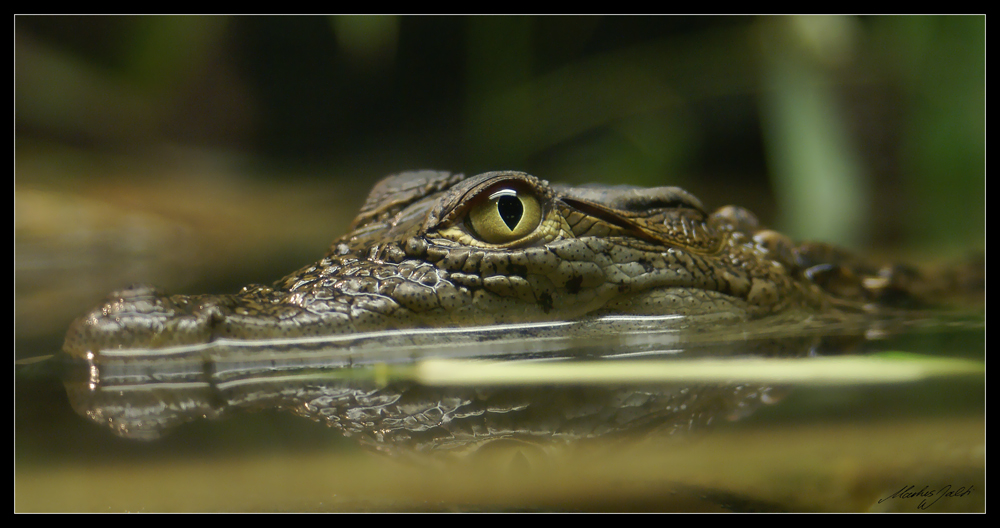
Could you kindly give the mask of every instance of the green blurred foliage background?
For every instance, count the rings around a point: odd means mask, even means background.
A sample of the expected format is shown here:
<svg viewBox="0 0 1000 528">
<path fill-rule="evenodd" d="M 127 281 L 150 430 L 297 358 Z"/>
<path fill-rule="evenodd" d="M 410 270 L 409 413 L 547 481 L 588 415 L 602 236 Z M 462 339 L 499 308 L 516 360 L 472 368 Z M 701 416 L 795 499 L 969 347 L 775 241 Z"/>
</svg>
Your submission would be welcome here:
<svg viewBox="0 0 1000 528">
<path fill-rule="evenodd" d="M 123 153 L 166 142 L 239 153 L 264 163 L 316 167 L 315 177 L 337 176 L 363 188 L 385 173 L 429 166 L 470 173 L 501 168 L 524 169 L 553 180 L 685 185 L 735 201 L 755 186 L 776 197 L 776 226 L 796 234 L 864 245 L 888 242 L 966 245 L 980 241 L 984 219 L 985 131 L 985 19 L 981 17 L 394 17 L 349 16 L 337 17 L 17 17 L 15 71 L 17 144 L 40 141 L 76 148 Z M 864 226 L 876 219 L 906 220 L 865 235 Z"/>
<path fill-rule="evenodd" d="M 985 246 L 985 16 L 769 17 L 523 16 L 453 17 L 427 16 L 16 16 L 15 21 L 15 273 L 36 281 L 16 281 L 22 293 L 42 284 L 51 289 L 52 267 L 36 255 L 39 244 L 55 252 L 80 235 L 52 237 L 66 226 L 36 228 L 40 219 L 58 218 L 67 208 L 46 209 L 31 191 L 97 200 L 97 210 L 165 211 L 167 207 L 211 216 L 186 226 L 192 234 L 218 231 L 206 260 L 245 262 L 222 270 L 236 288 L 241 280 L 270 281 L 320 255 L 323 247 L 340 234 L 374 181 L 401 170 L 432 168 L 469 173 L 516 168 L 556 182 L 682 186 L 713 208 L 734 202 L 755 211 L 765 224 L 798 237 L 831 241 L 864 251 L 901 251 L 933 261 Z M 116 273 L 93 289 L 135 280 L 186 288 L 147 270 Z M 135 231 L 137 222 L 127 219 L 134 245 L 178 247 Z M 211 274 L 172 250 L 177 266 L 192 275 Z M 238 273 L 247 260 L 267 267 L 256 275 Z M 265 248 L 249 257 L 234 251 L 252 244 Z M 122 238 L 121 231 L 110 230 L 106 246 Z"/>
</svg>

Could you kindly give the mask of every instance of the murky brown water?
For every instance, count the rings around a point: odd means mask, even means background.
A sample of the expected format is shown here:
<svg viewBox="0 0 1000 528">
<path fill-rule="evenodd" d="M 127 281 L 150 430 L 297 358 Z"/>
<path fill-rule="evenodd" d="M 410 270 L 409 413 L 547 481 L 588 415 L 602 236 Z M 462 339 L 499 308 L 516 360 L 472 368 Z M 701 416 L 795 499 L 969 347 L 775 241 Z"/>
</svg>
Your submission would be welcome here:
<svg viewBox="0 0 1000 528">
<path fill-rule="evenodd" d="M 755 387 L 735 399 L 732 384 L 717 392 L 704 386 L 650 385 L 614 390 L 602 386 L 534 387 L 515 389 L 425 389 L 394 392 L 394 383 L 381 389 L 427 414 L 426 400 L 437 400 L 436 410 L 447 412 L 443 402 L 476 394 L 496 411 L 498 398 L 510 407 L 487 421 L 456 416 L 445 429 L 399 426 L 408 416 L 393 416 L 390 405 L 355 423 L 346 423 L 353 410 L 339 407 L 337 416 L 350 434 L 283 411 L 229 412 L 220 420 L 198 420 L 172 428 L 158 441 L 124 439 L 72 412 L 61 383 L 38 367 L 19 371 L 15 398 L 16 482 L 15 509 L 19 511 L 610 511 L 923 511 L 983 511 L 985 507 L 985 383 L 975 377 L 946 378 L 912 383 L 779 387 L 763 394 Z M 887 350 L 984 360 L 983 329 L 974 318 L 926 321 L 899 335 L 853 345 L 852 351 Z M 347 384 L 367 395 L 377 386 L 355 381 Z M 701 399 L 676 399 L 684 390 L 700 392 Z"/>
</svg>

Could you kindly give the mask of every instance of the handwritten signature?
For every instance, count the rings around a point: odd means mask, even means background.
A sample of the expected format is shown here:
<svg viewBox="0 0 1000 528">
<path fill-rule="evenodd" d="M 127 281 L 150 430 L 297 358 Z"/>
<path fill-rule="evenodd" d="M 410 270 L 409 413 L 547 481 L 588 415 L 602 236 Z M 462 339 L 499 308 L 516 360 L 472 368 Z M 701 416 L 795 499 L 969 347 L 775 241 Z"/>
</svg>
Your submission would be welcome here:
<svg viewBox="0 0 1000 528">
<path fill-rule="evenodd" d="M 902 499 L 921 498 L 921 501 L 917 504 L 917 509 L 926 510 L 942 498 L 949 497 L 964 497 L 972 493 L 974 486 L 962 486 L 954 490 L 950 484 L 938 489 L 932 489 L 926 485 L 921 489 L 915 492 L 916 485 L 905 486 L 891 495 L 878 500 L 879 504 L 890 499 Z"/>
</svg>

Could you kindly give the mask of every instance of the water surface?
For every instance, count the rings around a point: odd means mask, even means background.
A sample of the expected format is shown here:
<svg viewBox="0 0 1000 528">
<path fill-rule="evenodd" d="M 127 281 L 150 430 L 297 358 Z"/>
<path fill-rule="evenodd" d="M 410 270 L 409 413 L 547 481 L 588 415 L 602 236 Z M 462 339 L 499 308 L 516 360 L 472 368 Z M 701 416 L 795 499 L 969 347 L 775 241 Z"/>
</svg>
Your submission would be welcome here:
<svg viewBox="0 0 1000 528">
<path fill-rule="evenodd" d="M 556 510 L 585 511 L 920 511 L 922 497 L 907 494 L 936 492 L 938 500 L 924 500 L 928 511 L 982 511 L 985 507 L 985 382 L 978 376 L 945 377 L 914 382 L 843 385 L 740 383 L 713 384 L 643 383 L 457 387 L 426 387 L 361 364 L 406 366 L 425 356 L 441 356 L 441 348 L 409 335 L 410 349 L 363 344 L 333 367 L 327 342 L 323 369 L 314 362 L 266 374 L 259 368 L 229 369 L 228 385 L 215 387 L 217 419 L 203 419 L 201 410 L 135 434 L 81 417 L 66 400 L 66 387 L 41 367 L 19 371 L 15 397 L 16 483 L 15 508 L 19 511 L 519 511 Z M 884 324 L 832 324 L 789 336 L 775 324 L 760 331 L 763 336 L 640 330 L 625 333 L 593 325 L 585 343 L 561 327 L 524 328 L 518 340 L 483 338 L 477 346 L 454 346 L 447 355 L 466 358 L 483 354 L 532 362 L 668 361 L 691 356 L 798 358 L 891 351 L 984 361 L 982 315 L 911 317 Z M 141 394 L 143 417 L 153 416 L 151 401 L 197 401 L 206 387 L 173 385 L 159 370 L 146 367 L 142 390 L 116 385 L 102 395 L 115 401 Z M 331 371 L 359 374 L 330 380 Z"/>
</svg>

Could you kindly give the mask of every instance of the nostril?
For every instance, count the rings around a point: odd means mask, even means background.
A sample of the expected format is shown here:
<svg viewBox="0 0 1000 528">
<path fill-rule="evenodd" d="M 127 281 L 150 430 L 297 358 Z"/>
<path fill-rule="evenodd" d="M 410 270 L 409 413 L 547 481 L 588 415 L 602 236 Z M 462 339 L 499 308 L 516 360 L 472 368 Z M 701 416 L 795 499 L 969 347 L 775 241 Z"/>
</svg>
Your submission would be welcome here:
<svg viewBox="0 0 1000 528">
<path fill-rule="evenodd" d="M 116 350 L 153 349 L 171 346 L 207 343 L 212 340 L 214 330 L 225 317 L 224 302 L 221 298 L 203 295 L 195 296 L 168 296 L 150 286 L 138 285 L 112 293 L 103 304 L 72 323 L 63 346 L 65 352 L 74 358 L 86 358 L 89 353 L 99 355 L 104 352 Z"/>
</svg>

